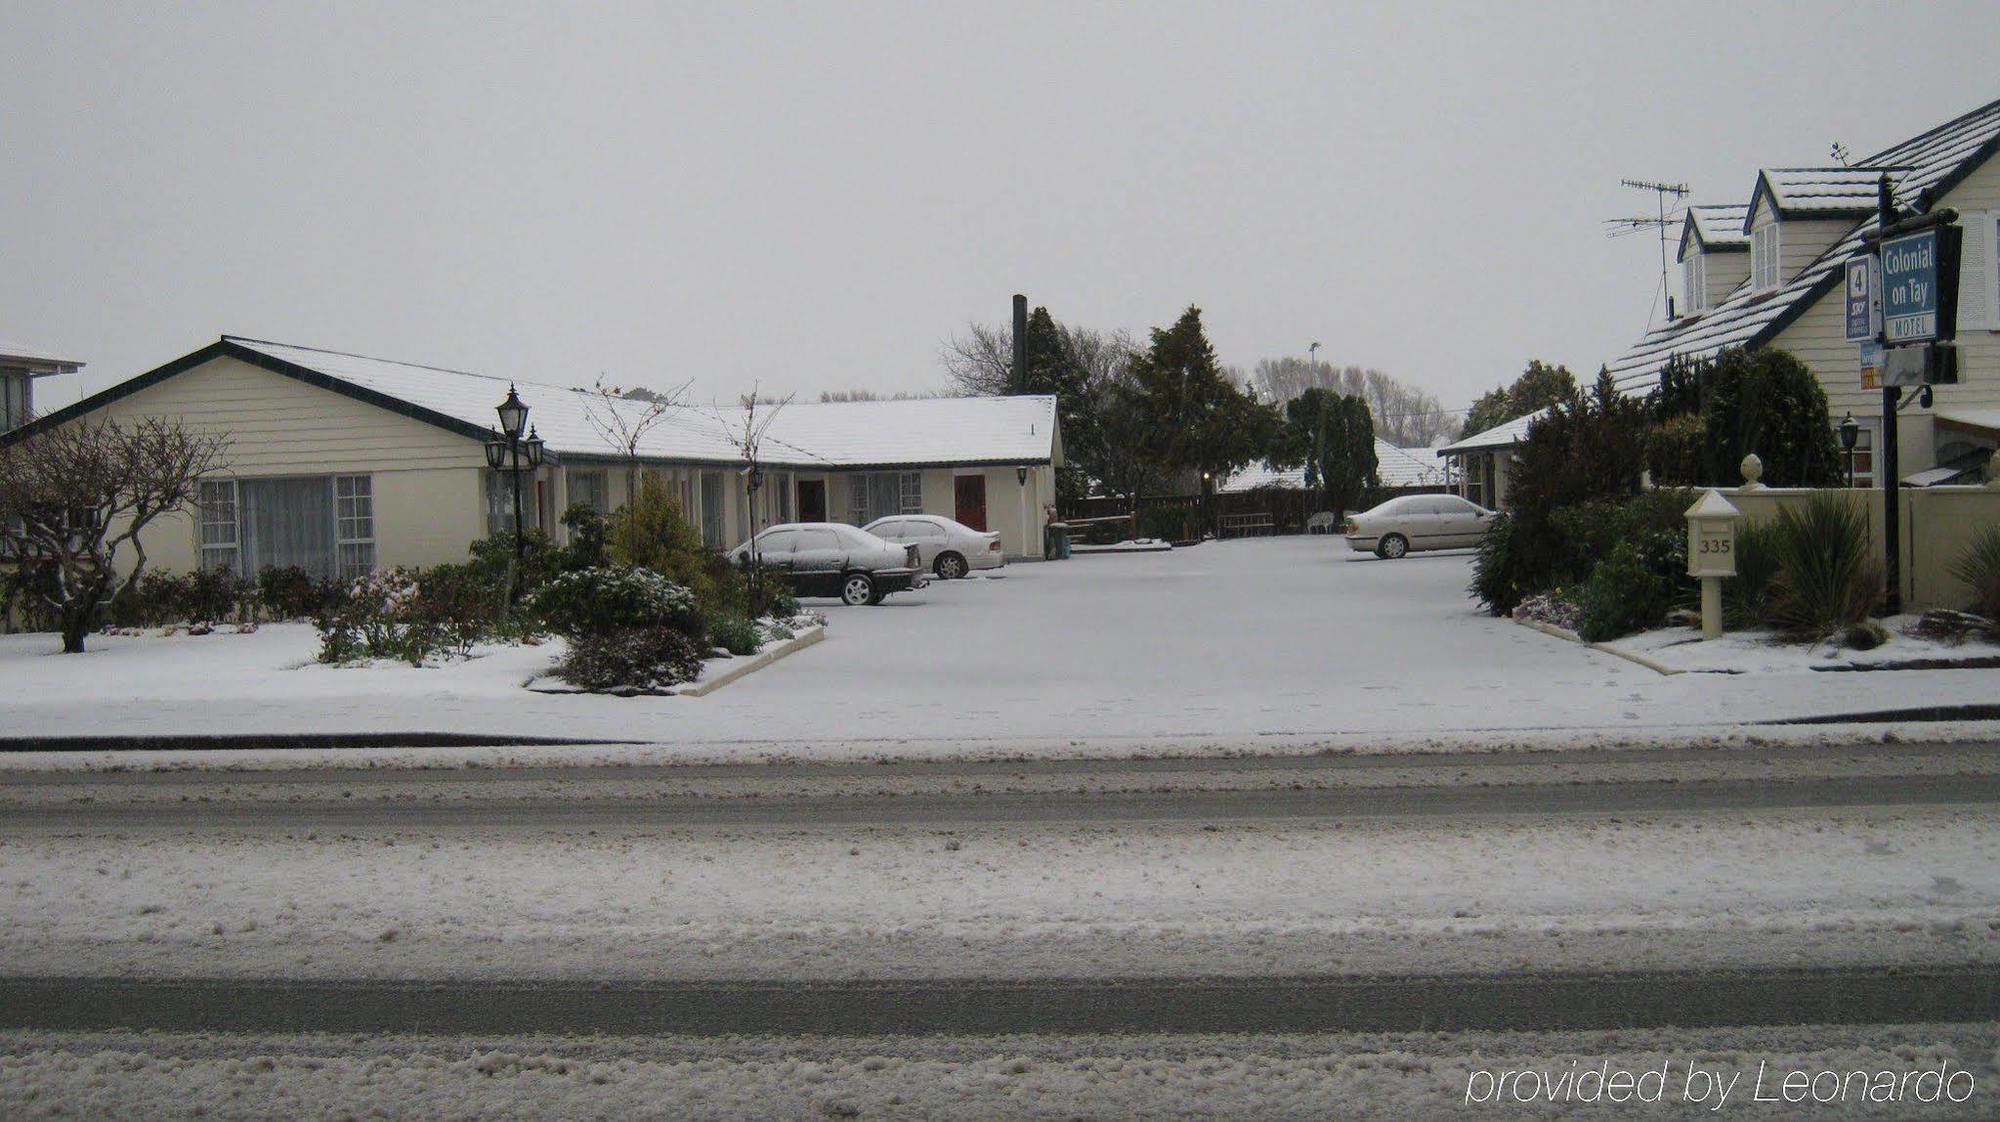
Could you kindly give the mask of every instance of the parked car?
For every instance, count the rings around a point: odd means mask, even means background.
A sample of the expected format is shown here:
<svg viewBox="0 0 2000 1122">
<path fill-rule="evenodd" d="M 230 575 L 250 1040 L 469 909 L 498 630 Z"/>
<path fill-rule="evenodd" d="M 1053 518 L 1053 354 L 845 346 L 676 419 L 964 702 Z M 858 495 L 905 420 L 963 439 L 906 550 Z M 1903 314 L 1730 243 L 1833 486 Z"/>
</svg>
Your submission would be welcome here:
<svg viewBox="0 0 2000 1122">
<path fill-rule="evenodd" d="M 848 605 L 879 604 L 889 594 L 923 586 L 917 547 L 889 542 L 846 523 L 784 523 L 766 529 L 728 554 L 733 563 L 747 566 L 754 552 L 764 565 L 781 573 L 797 596 L 836 596 Z"/>
<path fill-rule="evenodd" d="M 1475 547 L 1497 513 L 1457 496 L 1440 494 L 1402 496 L 1350 517 L 1343 531 L 1350 549 L 1372 551 L 1384 559 L 1400 558 L 1409 551 Z"/>
<path fill-rule="evenodd" d="M 891 542 L 914 545 L 918 551 L 920 566 L 946 580 L 962 578 L 970 571 L 999 568 L 1005 565 L 999 533 L 975 530 L 950 518 L 930 515 L 905 514 L 884 517 L 864 526 L 865 530 Z"/>
</svg>

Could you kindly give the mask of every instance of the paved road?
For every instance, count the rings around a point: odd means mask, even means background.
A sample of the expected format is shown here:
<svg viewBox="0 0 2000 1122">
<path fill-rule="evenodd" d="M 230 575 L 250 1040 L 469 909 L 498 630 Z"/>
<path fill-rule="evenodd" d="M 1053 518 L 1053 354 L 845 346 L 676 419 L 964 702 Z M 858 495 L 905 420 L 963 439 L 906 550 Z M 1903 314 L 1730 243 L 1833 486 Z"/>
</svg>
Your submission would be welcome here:
<svg viewBox="0 0 2000 1122">
<path fill-rule="evenodd" d="M 157 981 L 107 978 L 0 978 L 0 1027 L 33 1029 L 371 1033 L 842 1034 L 1169 1033 L 1524 1030 L 1990 1021 L 2000 1018 L 2000 965 L 1930 968 L 1830 968 L 1400 977 L 1325 977 L 696 983 L 208 980 Z"/>
<path fill-rule="evenodd" d="M 1221 790 L 929 794 L 760 798 L 694 798 L 413 801 L 186 802 L 129 805 L 57 804 L 8 808 L 0 823 L 0 834 L 117 830 L 238 831 L 693 828 L 1034 825 L 1112 823 L 1203 823 L 1252 820 L 1322 820 L 1640 813 L 1683 813 L 2000 803 L 2000 775 L 1938 775 L 1746 781 L 1724 780 L 1648 782 Z"/>
</svg>

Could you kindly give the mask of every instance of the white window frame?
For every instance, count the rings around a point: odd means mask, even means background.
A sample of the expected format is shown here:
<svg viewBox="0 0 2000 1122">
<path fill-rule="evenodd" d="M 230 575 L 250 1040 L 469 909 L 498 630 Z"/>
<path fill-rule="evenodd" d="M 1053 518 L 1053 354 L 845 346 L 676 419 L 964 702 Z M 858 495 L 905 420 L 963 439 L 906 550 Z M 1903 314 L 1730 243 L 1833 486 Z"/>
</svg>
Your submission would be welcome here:
<svg viewBox="0 0 2000 1122">
<path fill-rule="evenodd" d="M 237 481 L 233 479 L 201 480 L 199 485 L 195 534 L 199 569 L 203 571 L 224 567 L 241 576 L 241 514 Z M 207 541 L 211 527 L 219 531 L 227 528 L 228 542 L 212 542 Z M 226 502 L 227 518 L 220 517 L 217 509 Z M 219 496 L 226 492 L 226 501 Z M 217 497 L 211 498 L 211 488 Z"/>
<path fill-rule="evenodd" d="M 376 540 L 374 532 L 372 478 L 370 474 L 335 474 L 330 482 L 334 490 L 335 532 L 335 570 L 340 580 L 351 580 L 372 572 L 376 562 Z"/>
<path fill-rule="evenodd" d="M 1765 292 L 1777 289 L 1783 282 L 1781 262 L 1782 237 L 1780 231 L 1780 223 L 1773 221 L 1752 230 L 1752 291 Z"/>
<path fill-rule="evenodd" d="M 1684 315 L 1697 315 L 1707 309 L 1707 301 L 1705 267 L 1705 255 L 1697 249 L 1682 260 L 1682 273 L 1684 304 L 1682 311 Z"/>
<path fill-rule="evenodd" d="M 904 514 L 923 514 L 923 491 L 921 471 L 906 471 L 900 473 L 899 488 L 899 509 L 897 513 Z"/>
<path fill-rule="evenodd" d="M 593 494 L 587 497 L 587 504 L 600 514 L 609 514 L 609 472 L 604 469 L 571 469 L 565 472 L 565 510 L 585 501 L 576 494 L 576 485 L 579 480 L 587 479 L 593 481 Z"/>
</svg>

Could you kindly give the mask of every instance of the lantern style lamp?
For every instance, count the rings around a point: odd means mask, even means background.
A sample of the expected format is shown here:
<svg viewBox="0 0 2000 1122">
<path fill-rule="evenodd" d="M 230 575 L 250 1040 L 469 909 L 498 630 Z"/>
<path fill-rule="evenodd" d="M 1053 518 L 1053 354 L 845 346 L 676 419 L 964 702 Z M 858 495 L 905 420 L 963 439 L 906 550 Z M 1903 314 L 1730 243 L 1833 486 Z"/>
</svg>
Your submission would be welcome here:
<svg viewBox="0 0 2000 1122">
<path fill-rule="evenodd" d="M 1846 459 L 1847 469 L 1847 486 L 1851 489 L 1854 484 L 1853 479 L 1854 451 L 1858 442 L 1859 426 L 1848 410 L 1838 427 L 1839 439 Z"/>
<path fill-rule="evenodd" d="M 496 472 L 505 468 L 508 449 L 507 442 L 496 432 L 484 445 L 485 458 L 489 467 Z"/>
<path fill-rule="evenodd" d="M 531 428 L 527 439 L 521 444 L 530 469 L 540 467 L 543 463 L 545 448 L 544 442 L 538 435 L 535 429 Z"/>
<path fill-rule="evenodd" d="M 497 408 L 502 431 L 510 441 L 519 439 L 527 426 L 528 407 L 521 401 L 514 385 L 510 384 L 508 396 Z"/>
</svg>

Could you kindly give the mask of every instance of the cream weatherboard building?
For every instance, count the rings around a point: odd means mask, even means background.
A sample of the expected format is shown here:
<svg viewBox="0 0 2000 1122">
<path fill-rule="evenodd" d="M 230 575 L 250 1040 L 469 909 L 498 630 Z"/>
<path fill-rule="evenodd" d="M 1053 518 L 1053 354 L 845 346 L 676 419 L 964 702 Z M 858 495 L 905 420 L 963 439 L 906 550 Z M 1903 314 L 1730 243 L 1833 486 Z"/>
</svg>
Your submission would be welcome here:
<svg viewBox="0 0 2000 1122">
<path fill-rule="evenodd" d="M 1898 414 L 1899 473 L 1913 487 L 1978 481 L 1994 469 L 1988 467 L 2000 430 L 2000 206 L 2000 100 L 1846 166 L 1760 169 L 1744 203 L 1691 207 L 1682 225 L 1678 254 L 1681 296 L 1673 316 L 1607 365 L 1622 392 L 1650 392 L 1670 359 L 1704 359 L 1727 347 L 1778 348 L 1794 354 L 1811 369 L 1827 394 L 1832 422 L 1851 414 L 1860 427 L 1855 467 L 1859 487 L 1880 482 L 1875 455 L 1882 423 L 1882 394 L 1863 385 L 1858 347 L 1844 338 L 1844 262 L 1863 248 L 1863 235 L 1876 227 L 1877 183 L 1886 173 L 1900 213 L 1954 209 L 1965 235 L 1958 313 L 1959 384 L 1937 387 L 1930 407 L 1914 401 Z M 1521 418 L 1445 447 L 1439 453 L 1455 462 L 1463 488 L 1483 502 L 1503 501 L 1511 450 L 1533 418 Z"/>
<path fill-rule="evenodd" d="M 228 471 L 202 483 L 200 508 L 160 519 L 144 536 L 150 563 L 168 569 L 225 566 L 245 574 L 291 565 L 344 577 L 391 565 L 424 565 L 463 560 L 472 541 L 513 527 L 512 480 L 487 468 L 483 444 L 497 433 L 495 408 L 515 386 L 548 453 L 542 466 L 522 479 L 524 522 L 561 538 L 560 513 L 575 503 L 612 511 L 646 475 L 665 481 L 710 546 L 727 549 L 749 534 L 753 511 L 741 452 L 729 437 L 744 427 L 741 408 L 669 408 L 644 434 L 631 457 L 606 432 L 610 409 L 635 426 L 649 410 L 646 402 L 604 398 L 588 391 L 225 335 L 213 344 L 43 417 L 2 439 L 19 439 L 49 426 L 108 418 L 164 417 L 228 438 Z M 1007 556 L 1039 558 L 1062 449 L 1052 396 L 788 404 L 772 418 L 761 447 L 762 485 L 755 495 L 755 522 L 830 520 L 861 524 L 887 513 L 916 512 L 945 515 L 1000 534 Z"/>
</svg>

